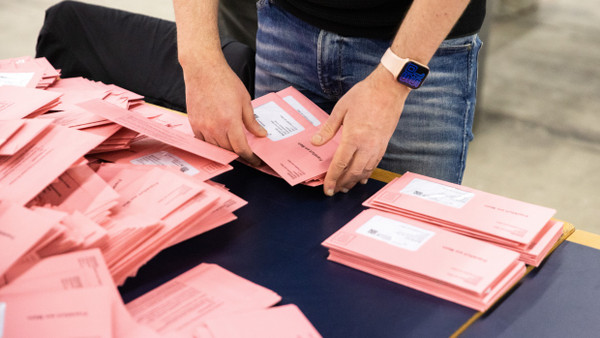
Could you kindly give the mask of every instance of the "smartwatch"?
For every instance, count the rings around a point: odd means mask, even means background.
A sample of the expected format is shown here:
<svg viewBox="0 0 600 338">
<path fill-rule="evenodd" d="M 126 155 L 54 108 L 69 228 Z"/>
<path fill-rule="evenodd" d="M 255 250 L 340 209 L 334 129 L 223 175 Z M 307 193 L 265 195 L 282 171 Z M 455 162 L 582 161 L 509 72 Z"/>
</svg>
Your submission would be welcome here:
<svg viewBox="0 0 600 338">
<path fill-rule="evenodd" d="M 380 62 L 385 68 L 391 72 L 398 82 L 410 88 L 415 89 L 419 88 L 429 73 L 429 68 L 425 65 L 413 60 L 406 58 L 402 58 L 393 53 L 389 47 L 382 57 Z"/>
</svg>

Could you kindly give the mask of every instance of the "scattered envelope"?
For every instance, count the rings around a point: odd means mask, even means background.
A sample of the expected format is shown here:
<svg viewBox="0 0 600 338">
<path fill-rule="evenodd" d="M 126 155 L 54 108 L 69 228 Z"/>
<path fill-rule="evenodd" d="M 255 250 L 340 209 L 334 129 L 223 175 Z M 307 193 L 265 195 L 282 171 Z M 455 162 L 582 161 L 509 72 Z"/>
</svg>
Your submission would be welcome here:
<svg viewBox="0 0 600 338">
<path fill-rule="evenodd" d="M 296 305 L 289 304 L 276 307 L 222 316 L 205 320 L 200 327 L 195 330 L 194 337 L 199 338 L 237 338 L 241 337 L 254 338 L 317 338 L 321 336 Z"/>
<path fill-rule="evenodd" d="M 222 315 L 267 308 L 279 302 L 281 297 L 272 291 L 251 282 L 228 271 L 215 264 L 203 263 L 166 283 L 128 303 L 126 307 L 138 323 L 152 328 L 161 334 L 176 334 L 182 337 L 191 337 L 196 327 L 200 326 L 202 320 Z"/>
</svg>

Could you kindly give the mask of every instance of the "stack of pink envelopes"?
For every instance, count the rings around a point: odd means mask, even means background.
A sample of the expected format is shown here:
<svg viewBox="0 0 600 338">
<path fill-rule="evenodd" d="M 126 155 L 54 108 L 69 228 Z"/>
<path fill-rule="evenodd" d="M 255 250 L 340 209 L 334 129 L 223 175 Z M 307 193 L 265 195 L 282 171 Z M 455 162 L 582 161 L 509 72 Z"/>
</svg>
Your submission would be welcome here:
<svg viewBox="0 0 600 338">
<path fill-rule="evenodd" d="M 427 222 L 457 233 L 490 242 L 519 253 L 522 261 L 530 265 L 538 266 L 562 234 L 563 223 L 552 219 L 556 211 L 550 208 L 528 203 L 459 185 L 408 172 L 388 184 L 364 203 L 365 206 L 379 209 Z"/>
<path fill-rule="evenodd" d="M 260 170 L 275 176 L 279 176 L 286 180 L 290 185 L 303 184 L 311 186 L 317 186 L 323 183 L 324 178 L 341 138 L 341 129 L 332 140 L 321 146 L 313 146 L 310 139 L 319 129 L 321 124 L 326 121 L 329 115 L 297 90 L 292 87 L 289 87 L 276 93 L 270 93 L 256 99 L 252 102 L 256 119 L 269 132 L 266 137 L 257 137 L 247 131 L 248 142 L 254 153 L 266 164 Z"/>
<path fill-rule="evenodd" d="M 519 253 L 479 240 L 457 234 L 424 222 L 374 209 L 369 209 L 362 212 L 322 243 L 330 250 L 328 259 L 415 289 L 481 311 L 485 311 L 520 279 L 525 275 L 525 264 L 519 260 Z"/>
<path fill-rule="evenodd" d="M 0 61 L 0 221 L 0 246 L 12 248 L 0 257 L 0 276 L 14 274 L 28 262 L 68 252 L 93 248 L 100 249 L 115 283 L 121 284 L 162 249 L 236 219 L 234 211 L 247 203 L 210 179 L 233 168 L 229 164 L 238 155 L 195 138 L 186 117 L 143 102 L 143 97 L 119 87 L 81 78 L 57 79 L 58 72 L 42 59 L 20 58 Z"/>
<path fill-rule="evenodd" d="M 329 259 L 416 289 L 482 311 L 486 310 L 525 274 L 525 264 L 538 266 L 562 235 L 563 223 L 552 219 L 556 210 L 523 202 L 417 174 L 408 172 L 389 183 L 364 202 L 364 206 L 370 207 L 322 243 L 330 250 Z"/>
</svg>

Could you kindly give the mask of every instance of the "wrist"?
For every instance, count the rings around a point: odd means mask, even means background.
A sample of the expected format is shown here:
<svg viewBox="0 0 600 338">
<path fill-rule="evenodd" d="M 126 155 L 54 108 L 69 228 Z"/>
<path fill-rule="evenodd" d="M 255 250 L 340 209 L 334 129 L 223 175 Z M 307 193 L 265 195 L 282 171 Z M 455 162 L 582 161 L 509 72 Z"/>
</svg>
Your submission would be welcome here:
<svg viewBox="0 0 600 338">
<path fill-rule="evenodd" d="M 391 72 L 385 68 L 381 63 L 375 69 L 372 74 L 381 89 L 393 92 L 395 96 L 397 96 L 405 98 L 410 92 L 413 89 L 398 82 Z"/>
<path fill-rule="evenodd" d="M 380 63 L 400 84 L 415 89 L 420 87 L 429 73 L 429 68 L 424 64 L 412 59 L 400 57 L 393 52 L 391 48 L 388 48 L 382 57 Z"/>
</svg>

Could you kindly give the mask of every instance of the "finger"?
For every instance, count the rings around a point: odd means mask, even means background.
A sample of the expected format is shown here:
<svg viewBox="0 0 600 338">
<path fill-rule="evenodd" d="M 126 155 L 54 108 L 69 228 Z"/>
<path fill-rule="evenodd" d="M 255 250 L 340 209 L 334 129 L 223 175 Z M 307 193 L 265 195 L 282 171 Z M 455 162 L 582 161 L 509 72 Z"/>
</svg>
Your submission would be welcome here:
<svg viewBox="0 0 600 338">
<path fill-rule="evenodd" d="M 343 105 L 340 105 L 341 100 L 334 108 L 328 119 L 325 121 L 317 133 L 312 136 L 311 141 L 313 145 L 319 146 L 324 144 L 334 137 L 337 132 L 342 124 L 346 111 Z"/>
<path fill-rule="evenodd" d="M 236 128 L 230 132 L 228 136 L 234 152 L 242 158 L 253 166 L 259 166 L 262 162 L 252 151 L 247 141 L 245 134 L 241 128 Z"/>
<path fill-rule="evenodd" d="M 219 146 L 217 141 L 211 136 L 207 134 L 208 135 L 204 135 L 204 138 L 205 142 L 218 146 Z"/>
<path fill-rule="evenodd" d="M 357 183 L 370 175 L 370 171 L 367 168 L 369 162 L 371 162 L 372 155 L 370 151 L 360 149 L 355 152 L 353 157 L 347 169 L 338 180 L 337 185 L 339 186 L 336 188 L 345 193 L 354 187 Z"/>
<path fill-rule="evenodd" d="M 356 150 L 356 147 L 345 145 L 347 144 L 341 144 L 336 151 L 333 158 L 326 175 L 324 181 L 324 193 L 329 196 L 333 196 L 337 190 L 337 182 L 349 165 Z"/>
<path fill-rule="evenodd" d="M 204 141 L 205 141 L 205 139 L 203 135 L 200 131 L 195 131 L 194 129 L 194 134 L 196 138 L 201 140 Z"/>
<path fill-rule="evenodd" d="M 250 103 L 248 103 L 243 105 L 242 110 L 242 118 L 244 125 L 247 129 L 249 131 L 253 134 L 259 137 L 263 137 L 267 136 L 267 131 L 263 126 L 259 124 L 255 117 L 253 108 Z"/>
</svg>

